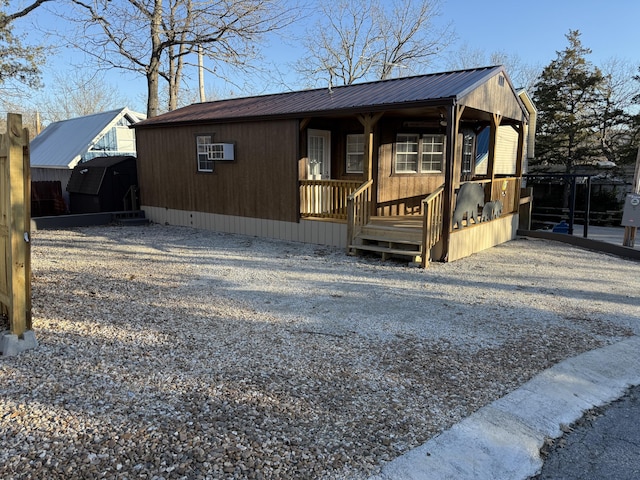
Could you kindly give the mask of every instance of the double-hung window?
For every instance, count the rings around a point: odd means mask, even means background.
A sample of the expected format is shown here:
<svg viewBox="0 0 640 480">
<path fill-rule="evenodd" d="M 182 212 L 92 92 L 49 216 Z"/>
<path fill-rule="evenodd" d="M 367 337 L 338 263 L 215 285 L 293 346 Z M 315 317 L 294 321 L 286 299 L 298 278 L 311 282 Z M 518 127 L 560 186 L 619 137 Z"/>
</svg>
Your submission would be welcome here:
<svg viewBox="0 0 640 480">
<path fill-rule="evenodd" d="M 418 173 L 418 158 L 419 136 L 418 134 L 398 134 L 396 141 L 396 173 Z"/>
<path fill-rule="evenodd" d="M 441 173 L 443 170 L 444 158 L 444 135 L 440 134 L 402 134 L 397 134 L 395 147 L 395 173 Z"/>
<path fill-rule="evenodd" d="M 346 138 L 346 173 L 363 173 L 364 151 L 364 134 L 349 134 Z"/>
<path fill-rule="evenodd" d="M 443 164 L 444 152 L 444 135 L 436 134 L 429 134 L 422 137 L 422 154 L 421 173 L 441 173 Z"/>
</svg>

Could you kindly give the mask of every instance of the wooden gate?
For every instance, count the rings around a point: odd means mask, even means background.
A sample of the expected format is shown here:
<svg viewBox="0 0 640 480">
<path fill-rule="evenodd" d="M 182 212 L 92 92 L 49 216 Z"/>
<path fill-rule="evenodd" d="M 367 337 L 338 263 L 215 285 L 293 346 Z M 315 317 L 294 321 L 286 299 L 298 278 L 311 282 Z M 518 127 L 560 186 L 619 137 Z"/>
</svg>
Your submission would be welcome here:
<svg viewBox="0 0 640 480">
<path fill-rule="evenodd" d="M 31 285 L 30 242 L 30 175 L 29 152 L 29 134 L 27 129 L 23 129 L 21 115 L 7 114 L 7 134 L 0 134 L 0 316 L 9 327 L 11 336 L 23 337 L 26 330 L 31 330 Z"/>
</svg>

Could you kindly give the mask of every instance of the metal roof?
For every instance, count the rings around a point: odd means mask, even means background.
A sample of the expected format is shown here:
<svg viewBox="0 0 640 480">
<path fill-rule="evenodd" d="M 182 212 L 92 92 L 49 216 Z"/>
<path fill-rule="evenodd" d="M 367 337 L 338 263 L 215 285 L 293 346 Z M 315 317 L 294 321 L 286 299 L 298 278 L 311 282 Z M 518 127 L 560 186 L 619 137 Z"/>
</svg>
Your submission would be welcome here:
<svg viewBox="0 0 640 480">
<path fill-rule="evenodd" d="M 136 124 L 136 128 L 183 123 L 197 123 L 209 121 L 234 120 L 245 120 L 272 117 L 297 117 L 325 112 L 344 112 L 380 109 L 384 107 L 406 107 L 415 105 L 443 103 L 457 99 L 465 95 L 498 73 L 505 73 L 502 65 L 402 78 L 337 87 L 231 99 L 195 104 L 148 119 Z"/>
<path fill-rule="evenodd" d="M 30 162 L 32 168 L 46 167 L 71 169 L 78 163 L 82 155 L 88 151 L 106 132 L 126 114 L 132 123 L 141 120 L 144 116 L 124 108 L 52 123 L 30 142 Z"/>
<path fill-rule="evenodd" d="M 98 195 L 105 175 L 109 168 L 120 164 L 124 162 L 135 161 L 134 157 L 128 156 L 116 156 L 112 157 L 99 157 L 75 166 L 66 188 L 71 193 L 76 193 L 92 195 Z"/>
</svg>

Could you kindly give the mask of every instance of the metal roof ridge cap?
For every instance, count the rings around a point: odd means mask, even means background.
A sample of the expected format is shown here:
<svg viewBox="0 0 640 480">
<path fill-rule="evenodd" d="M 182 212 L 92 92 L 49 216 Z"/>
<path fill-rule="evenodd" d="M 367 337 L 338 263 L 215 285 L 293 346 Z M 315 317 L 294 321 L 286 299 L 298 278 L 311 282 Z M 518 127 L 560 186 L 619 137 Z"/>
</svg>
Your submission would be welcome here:
<svg viewBox="0 0 640 480">
<path fill-rule="evenodd" d="M 504 67 L 500 65 L 493 66 L 475 69 L 476 71 L 485 70 L 485 72 L 482 77 L 473 83 L 463 90 L 456 94 L 456 99 L 459 100 L 460 98 L 465 96 L 475 89 L 480 85 L 500 72 L 505 73 Z"/>
</svg>

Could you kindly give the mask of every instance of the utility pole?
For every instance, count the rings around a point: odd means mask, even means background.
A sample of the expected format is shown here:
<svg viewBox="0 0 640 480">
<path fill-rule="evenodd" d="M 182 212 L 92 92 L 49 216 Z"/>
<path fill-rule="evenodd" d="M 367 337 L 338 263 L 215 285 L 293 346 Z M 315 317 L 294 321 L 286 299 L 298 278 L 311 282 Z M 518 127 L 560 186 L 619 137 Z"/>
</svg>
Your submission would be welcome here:
<svg viewBox="0 0 640 480">
<path fill-rule="evenodd" d="M 205 102 L 206 100 L 205 94 L 204 79 L 203 51 L 202 45 L 198 45 L 198 70 L 199 82 L 200 102 Z"/>
</svg>

